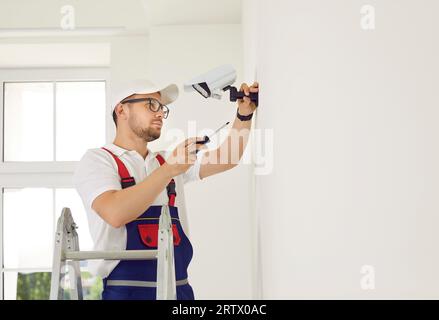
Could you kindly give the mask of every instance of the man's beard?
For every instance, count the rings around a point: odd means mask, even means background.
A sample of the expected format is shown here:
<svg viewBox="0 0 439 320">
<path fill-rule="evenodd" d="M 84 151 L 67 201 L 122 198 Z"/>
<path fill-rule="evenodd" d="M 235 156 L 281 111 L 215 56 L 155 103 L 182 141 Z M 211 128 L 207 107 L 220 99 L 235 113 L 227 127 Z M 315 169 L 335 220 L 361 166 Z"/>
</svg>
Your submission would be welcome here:
<svg viewBox="0 0 439 320">
<path fill-rule="evenodd" d="M 134 119 L 129 119 L 128 123 L 131 129 L 135 134 L 137 136 L 142 139 L 146 142 L 151 142 L 159 138 L 161 133 L 159 129 L 155 129 L 150 127 L 146 128 L 142 128 L 138 125 L 135 123 Z"/>
</svg>

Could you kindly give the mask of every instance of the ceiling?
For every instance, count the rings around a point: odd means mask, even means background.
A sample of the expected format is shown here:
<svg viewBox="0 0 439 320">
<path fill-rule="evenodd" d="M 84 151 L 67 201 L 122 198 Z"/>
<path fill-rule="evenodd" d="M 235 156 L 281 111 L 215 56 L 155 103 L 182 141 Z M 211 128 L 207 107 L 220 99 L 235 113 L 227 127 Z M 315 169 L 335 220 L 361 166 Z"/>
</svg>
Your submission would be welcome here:
<svg viewBox="0 0 439 320">
<path fill-rule="evenodd" d="M 0 0 L 0 32 L 27 32 L 35 30 L 55 30 L 60 29 L 60 21 L 66 13 L 61 13 L 62 6 L 71 5 L 74 11 L 76 30 L 86 30 L 96 28 L 106 29 L 122 28 L 126 30 L 146 32 L 151 26 L 164 25 L 216 24 L 239 24 L 241 20 L 241 0 L 223 0 L 219 1 L 207 0 L 95 0 L 37 0 Z"/>
</svg>

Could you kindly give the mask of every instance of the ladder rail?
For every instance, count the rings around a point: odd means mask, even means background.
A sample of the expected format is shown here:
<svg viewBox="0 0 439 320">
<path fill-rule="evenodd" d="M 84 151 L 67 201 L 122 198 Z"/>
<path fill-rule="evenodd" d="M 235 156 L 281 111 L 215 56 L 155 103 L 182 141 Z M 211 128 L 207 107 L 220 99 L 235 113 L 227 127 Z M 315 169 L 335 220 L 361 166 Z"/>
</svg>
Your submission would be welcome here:
<svg viewBox="0 0 439 320">
<path fill-rule="evenodd" d="M 127 250 L 125 251 L 70 251 L 64 252 L 63 257 L 66 260 L 79 260 L 77 261 L 86 260 L 153 260 L 157 258 L 157 250 Z"/>
<path fill-rule="evenodd" d="M 176 289 L 175 267 L 174 262 L 174 250 L 172 226 L 172 221 L 169 206 L 162 206 L 162 208 L 159 222 L 158 245 L 157 270 L 157 279 L 156 300 L 177 300 Z"/>
<path fill-rule="evenodd" d="M 65 264 L 62 258 L 65 239 L 62 228 L 65 224 L 65 219 L 67 215 L 67 212 L 70 213 L 70 209 L 64 207 L 61 215 L 57 222 L 57 230 L 55 234 L 54 245 L 54 250 L 52 266 L 51 283 L 50 300 L 59 300 L 63 298 L 63 290 L 60 285 L 62 279 L 62 275 L 61 270 Z"/>
</svg>

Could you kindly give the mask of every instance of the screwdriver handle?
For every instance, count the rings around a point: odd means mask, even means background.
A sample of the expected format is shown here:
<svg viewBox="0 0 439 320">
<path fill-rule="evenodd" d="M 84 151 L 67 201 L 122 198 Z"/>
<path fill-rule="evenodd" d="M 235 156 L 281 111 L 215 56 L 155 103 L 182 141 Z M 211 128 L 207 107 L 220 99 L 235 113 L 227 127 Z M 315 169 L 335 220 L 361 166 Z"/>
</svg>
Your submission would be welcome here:
<svg viewBox="0 0 439 320">
<path fill-rule="evenodd" d="M 209 142 L 210 140 L 210 139 L 206 134 L 204 137 L 204 140 L 198 141 L 196 141 L 196 144 L 205 144 Z"/>
<path fill-rule="evenodd" d="M 204 140 L 198 141 L 196 141 L 196 144 L 205 144 L 209 142 L 210 140 L 210 139 L 206 134 L 204 137 Z M 200 150 L 201 149 L 196 149 L 195 153 L 197 154 Z"/>
</svg>

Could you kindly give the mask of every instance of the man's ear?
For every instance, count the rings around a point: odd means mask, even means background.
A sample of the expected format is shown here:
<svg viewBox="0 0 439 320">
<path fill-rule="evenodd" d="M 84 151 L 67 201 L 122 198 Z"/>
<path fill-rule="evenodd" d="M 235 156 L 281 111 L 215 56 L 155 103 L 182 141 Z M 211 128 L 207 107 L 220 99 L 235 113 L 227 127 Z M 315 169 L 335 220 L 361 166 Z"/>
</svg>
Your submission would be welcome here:
<svg viewBox="0 0 439 320">
<path fill-rule="evenodd" d="M 115 108 L 115 112 L 116 112 L 118 118 L 120 118 L 125 112 L 125 110 L 123 104 L 119 103 L 118 104 Z"/>
</svg>

